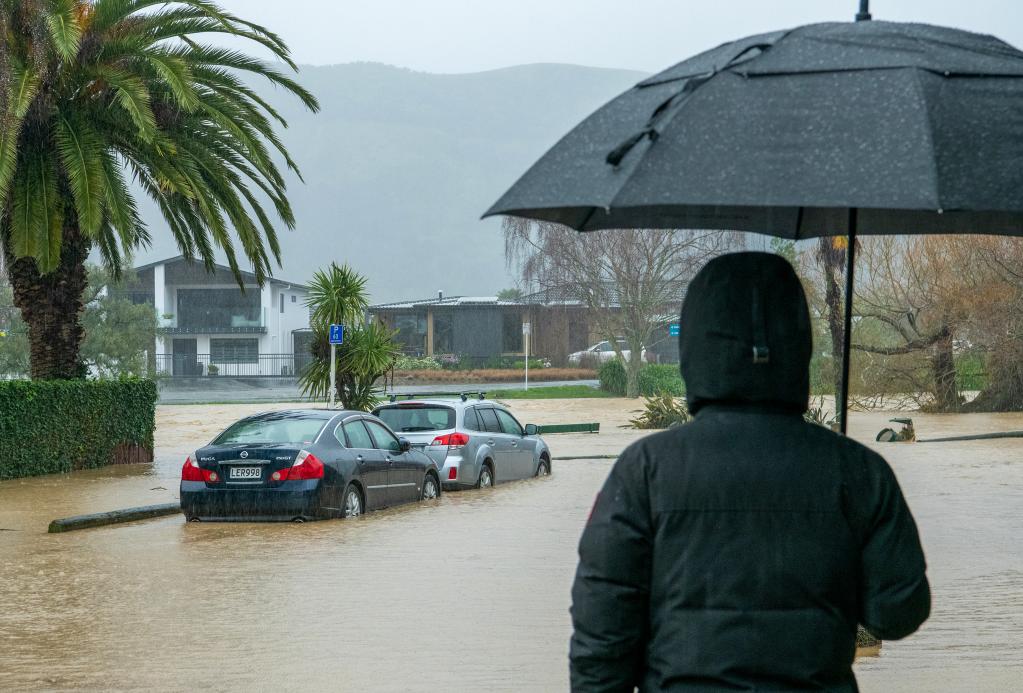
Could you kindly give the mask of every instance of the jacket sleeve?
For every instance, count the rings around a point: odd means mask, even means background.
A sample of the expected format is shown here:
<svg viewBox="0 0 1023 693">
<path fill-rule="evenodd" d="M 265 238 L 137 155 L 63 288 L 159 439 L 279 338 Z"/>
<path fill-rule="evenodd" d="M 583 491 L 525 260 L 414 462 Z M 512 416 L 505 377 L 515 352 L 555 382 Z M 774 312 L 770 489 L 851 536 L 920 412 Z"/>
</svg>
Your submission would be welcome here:
<svg viewBox="0 0 1023 693">
<path fill-rule="evenodd" d="M 893 472 L 884 459 L 877 459 L 869 494 L 874 502 L 861 550 L 860 603 L 860 622 L 873 634 L 883 640 L 895 640 L 903 638 L 914 632 L 929 617 L 931 602 L 929 585 L 926 575 L 926 564 L 916 525 Z"/>
<path fill-rule="evenodd" d="M 640 684 L 644 665 L 648 618 L 648 600 L 651 569 L 653 532 L 650 517 L 649 497 L 641 455 L 629 449 L 619 459 L 598 496 L 579 545 L 579 563 L 572 592 L 572 615 L 574 630 L 570 647 L 571 688 L 575 692 L 631 692 Z"/>
</svg>

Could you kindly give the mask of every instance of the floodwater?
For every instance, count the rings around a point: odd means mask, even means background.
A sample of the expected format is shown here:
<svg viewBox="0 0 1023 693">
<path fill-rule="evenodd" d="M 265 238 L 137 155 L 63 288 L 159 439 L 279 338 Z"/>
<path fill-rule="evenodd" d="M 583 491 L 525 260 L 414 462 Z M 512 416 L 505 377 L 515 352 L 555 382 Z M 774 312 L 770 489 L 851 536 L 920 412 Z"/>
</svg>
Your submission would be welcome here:
<svg viewBox="0 0 1023 693">
<path fill-rule="evenodd" d="M 356 520 L 300 524 L 187 524 L 179 517 L 57 535 L 44 534 L 47 521 L 58 516 L 175 499 L 177 474 L 185 454 L 226 422 L 206 408 L 163 409 L 156 464 L 0 483 L 0 690 L 558 691 L 567 689 L 568 609 L 576 543 L 596 491 L 609 470 L 610 461 L 557 461 L 551 478 L 502 485 L 487 491 L 446 494 L 438 501 L 375 513 Z M 887 445 L 880 449 L 890 458 L 921 528 L 934 592 L 934 615 L 915 637 L 885 644 L 878 657 L 858 661 L 856 671 L 863 691 L 1013 691 L 1023 685 L 1023 439 L 979 442 Z M 1023 428 L 1023 416 L 915 416 L 920 437 Z M 607 427 L 599 436 L 551 439 L 556 457 L 626 443 L 637 435 Z M 514 403 L 532 422 L 560 416 L 558 403 Z M 888 415 L 863 413 L 853 419 L 854 433 L 862 440 L 881 427 Z M 595 400 L 578 407 L 613 407 L 613 401 Z"/>
</svg>

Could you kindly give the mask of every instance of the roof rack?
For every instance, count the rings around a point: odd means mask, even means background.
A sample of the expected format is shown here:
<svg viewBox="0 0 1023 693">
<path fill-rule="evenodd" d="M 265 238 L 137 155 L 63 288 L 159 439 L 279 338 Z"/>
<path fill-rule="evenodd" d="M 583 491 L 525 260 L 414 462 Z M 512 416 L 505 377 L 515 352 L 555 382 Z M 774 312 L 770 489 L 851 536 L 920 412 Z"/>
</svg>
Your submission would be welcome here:
<svg viewBox="0 0 1023 693">
<path fill-rule="evenodd" d="M 481 401 L 485 399 L 486 391 L 461 391 L 459 392 L 431 392 L 409 393 L 392 393 L 388 395 L 389 402 L 395 402 L 400 399 L 412 400 L 418 397 L 422 398 L 441 397 L 458 397 L 463 402 L 467 401 L 471 395 Z"/>
</svg>

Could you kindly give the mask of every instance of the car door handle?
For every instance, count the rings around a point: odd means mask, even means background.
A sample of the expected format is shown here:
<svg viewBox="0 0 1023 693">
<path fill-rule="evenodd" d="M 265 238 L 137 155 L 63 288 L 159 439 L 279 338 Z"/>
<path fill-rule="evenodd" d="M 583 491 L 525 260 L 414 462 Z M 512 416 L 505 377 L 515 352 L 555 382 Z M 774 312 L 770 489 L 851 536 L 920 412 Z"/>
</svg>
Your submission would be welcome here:
<svg viewBox="0 0 1023 693">
<path fill-rule="evenodd" d="M 359 463 L 363 463 L 364 462 L 364 458 L 362 455 L 358 455 L 357 454 L 356 459 Z"/>
<path fill-rule="evenodd" d="M 517 447 L 518 445 L 518 443 L 517 442 L 513 442 L 511 443 L 512 447 Z"/>
</svg>

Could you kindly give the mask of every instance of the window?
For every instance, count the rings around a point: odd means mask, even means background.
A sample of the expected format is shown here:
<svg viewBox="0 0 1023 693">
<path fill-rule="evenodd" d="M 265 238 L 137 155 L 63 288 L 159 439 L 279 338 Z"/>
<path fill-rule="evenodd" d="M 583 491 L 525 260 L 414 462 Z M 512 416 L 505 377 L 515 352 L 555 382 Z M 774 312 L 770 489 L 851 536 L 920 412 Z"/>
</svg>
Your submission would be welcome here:
<svg viewBox="0 0 1023 693">
<path fill-rule="evenodd" d="M 512 415 L 505 411 L 500 409 L 494 409 L 501 425 L 503 432 L 507 434 L 521 437 L 523 433 L 522 428 Z"/>
<path fill-rule="evenodd" d="M 235 363 L 254 364 L 259 362 L 258 338 L 210 338 L 210 361 L 216 363 Z"/>
<path fill-rule="evenodd" d="M 493 408 L 486 407 L 488 408 L 479 408 L 477 411 L 485 430 L 494 433 L 502 433 L 503 431 L 495 413 Z"/>
<path fill-rule="evenodd" d="M 295 294 L 291 295 L 291 303 L 296 303 L 297 301 L 297 295 L 293 295 Z"/>
<path fill-rule="evenodd" d="M 243 420 L 234 424 L 216 439 L 213 444 L 217 445 L 236 444 L 272 444 L 276 443 L 309 444 L 314 441 L 325 423 L 325 419 L 274 415 L 268 415 L 257 418 Z"/>
<path fill-rule="evenodd" d="M 376 442 L 376 448 L 396 453 L 401 452 L 401 447 L 399 442 L 395 436 L 385 427 L 376 421 L 366 420 L 365 423 L 371 432 Z"/>
<path fill-rule="evenodd" d="M 464 426 L 467 430 L 474 431 L 481 431 L 483 428 L 479 421 L 476 411 L 476 408 L 470 407 L 465 410 L 464 415 Z"/>
<path fill-rule="evenodd" d="M 260 291 L 254 288 L 248 288 L 244 293 L 239 289 L 177 289 L 177 315 L 178 327 L 195 329 L 235 327 L 261 327 Z"/>
<path fill-rule="evenodd" d="M 420 353 L 424 350 L 426 331 L 426 320 L 414 313 L 398 313 L 393 316 L 392 328 L 399 330 L 396 339 L 410 353 Z"/>
<path fill-rule="evenodd" d="M 399 405 L 379 409 L 374 413 L 392 430 L 398 432 L 418 432 L 451 429 L 455 427 L 455 411 L 448 407 L 425 405 Z"/>
<path fill-rule="evenodd" d="M 433 322 L 434 328 L 434 333 L 433 337 L 434 341 L 433 349 L 435 354 L 449 354 L 454 352 L 453 316 L 450 313 L 446 314 L 434 314 Z"/>
<path fill-rule="evenodd" d="M 285 296 L 282 292 L 280 295 L 279 308 L 279 312 L 283 314 L 285 311 Z"/>
<path fill-rule="evenodd" d="M 354 449 L 373 449 L 374 445 L 369 433 L 361 420 L 348 421 L 343 425 L 343 429 L 347 442 L 346 447 Z"/>
<path fill-rule="evenodd" d="M 522 322 L 520 313 L 505 311 L 502 316 L 503 328 L 503 333 L 502 350 L 505 352 L 521 352 L 523 348 Z"/>
</svg>

